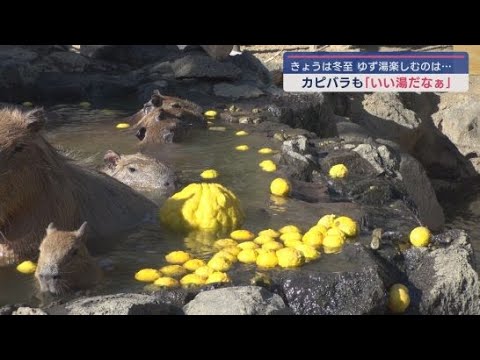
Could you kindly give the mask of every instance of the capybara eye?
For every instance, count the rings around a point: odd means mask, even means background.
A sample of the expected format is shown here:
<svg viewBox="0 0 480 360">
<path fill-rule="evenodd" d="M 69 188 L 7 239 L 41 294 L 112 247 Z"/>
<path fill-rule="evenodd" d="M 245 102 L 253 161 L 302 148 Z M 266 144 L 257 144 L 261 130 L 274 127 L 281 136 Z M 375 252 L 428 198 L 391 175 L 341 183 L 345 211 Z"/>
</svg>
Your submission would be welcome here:
<svg viewBox="0 0 480 360">
<path fill-rule="evenodd" d="M 163 185 L 168 186 L 171 184 L 168 182 L 167 182 Z"/>
<path fill-rule="evenodd" d="M 131 167 L 129 167 L 128 170 L 132 173 L 133 173 L 137 170 L 135 168 Z"/>
<path fill-rule="evenodd" d="M 24 144 L 17 144 L 14 149 L 14 152 L 17 153 L 23 151 L 24 147 Z"/>
<path fill-rule="evenodd" d="M 71 254 L 73 255 L 71 256 L 76 256 L 78 253 L 78 249 L 74 249 Z"/>
<path fill-rule="evenodd" d="M 140 141 L 144 140 L 146 132 L 146 128 L 145 127 L 141 127 L 143 128 L 140 128 L 136 134 L 136 136 Z"/>
</svg>

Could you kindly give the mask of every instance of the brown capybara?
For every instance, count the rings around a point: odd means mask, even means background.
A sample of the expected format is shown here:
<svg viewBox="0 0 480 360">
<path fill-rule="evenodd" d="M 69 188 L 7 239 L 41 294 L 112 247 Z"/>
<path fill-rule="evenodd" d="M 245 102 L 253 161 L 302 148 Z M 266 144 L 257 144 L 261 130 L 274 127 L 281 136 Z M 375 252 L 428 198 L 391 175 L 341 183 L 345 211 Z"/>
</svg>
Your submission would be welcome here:
<svg viewBox="0 0 480 360">
<path fill-rule="evenodd" d="M 102 171 L 133 188 L 142 191 L 148 190 L 153 191 L 160 195 L 170 196 L 174 193 L 177 187 L 177 178 L 175 173 L 172 169 L 156 159 L 152 158 L 140 153 L 129 155 L 121 155 L 109 149 L 104 157 L 105 166 Z"/>
<path fill-rule="evenodd" d="M 152 95 L 151 100 L 144 104 L 144 108 L 132 116 L 131 119 L 136 122 L 135 126 L 137 138 L 144 144 L 154 143 L 169 143 L 182 141 L 192 128 L 206 128 L 207 124 L 203 116 L 202 108 L 192 102 L 182 99 L 161 95 L 159 91 L 155 90 Z"/>
<path fill-rule="evenodd" d="M 40 241 L 48 224 L 53 221 L 60 227 L 66 229 L 78 228 L 84 220 L 88 221 L 90 230 L 87 237 L 88 246 L 91 251 L 104 251 L 111 247 L 119 234 L 135 227 L 152 214 L 158 206 L 126 185 L 107 175 L 78 165 L 60 153 L 46 141 L 40 132 L 44 124 L 43 112 L 36 110 L 25 112 L 14 109 L 0 109 L 0 267 L 26 259 L 36 259 Z"/>
<path fill-rule="evenodd" d="M 87 223 L 84 222 L 77 231 L 61 231 L 56 229 L 53 223 L 49 225 L 46 231 L 46 235 L 42 241 L 40 247 L 40 252 L 35 276 L 41 292 L 47 292 L 56 295 L 60 295 L 79 290 L 85 290 L 93 287 L 99 283 L 102 277 L 102 271 L 94 258 L 92 258 L 85 244 Z"/>
</svg>

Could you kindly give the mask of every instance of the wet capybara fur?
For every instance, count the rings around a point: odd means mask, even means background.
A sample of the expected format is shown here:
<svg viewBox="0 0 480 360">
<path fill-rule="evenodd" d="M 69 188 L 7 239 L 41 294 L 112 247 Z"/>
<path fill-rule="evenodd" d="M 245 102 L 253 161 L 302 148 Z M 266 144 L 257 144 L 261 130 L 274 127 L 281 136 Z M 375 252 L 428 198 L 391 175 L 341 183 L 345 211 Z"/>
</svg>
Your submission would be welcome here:
<svg viewBox="0 0 480 360">
<path fill-rule="evenodd" d="M 27 112 L 9 108 L 0 110 L 0 266 L 8 265 L 26 259 L 34 260 L 38 255 L 38 248 L 46 227 L 52 221 L 62 229 L 74 229 L 79 227 L 83 221 L 88 221 L 90 230 L 86 240 L 91 251 L 103 251 L 108 249 L 118 237 L 114 236 L 135 227 L 154 212 L 157 206 L 151 201 L 124 184 L 100 172 L 77 165 L 74 161 L 61 154 L 44 139 L 40 132 L 44 124 L 44 119 L 41 111 L 35 110 Z"/>
<path fill-rule="evenodd" d="M 191 129 L 196 128 L 205 129 L 207 126 L 201 107 L 187 100 L 161 95 L 159 91 L 155 90 L 150 100 L 144 104 L 144 108 L 130 118 L 135 122 L 136 137 L 144 144 L 156 144 L 180 142 L 186 137 Z"/>
<path fill-rule="evenodd" d="M 177 178 L 175 172 L 169 167 L 158 160 L 140 153 L 128 155 L 121 155 L 109 149 L 104 157 L 105 166 L 102 171 L 118 180 L 135 189 L 142 191 L 146 190 L 153 191 L 160 195 L 171 196 L 177 188 Z"/>
<path fill-rule="evenodd" d="M 58 231 L 53 223 L 49 225 L 46 231 L 46 235 L 42 241 L 40 247 L 40 252 L 35 277 L 38 285 L 41 292 L 47 292 L 56 295 L 62 295 L 72 291 L 85 290 L 93 287 L 99 283 L 102 277 L 102 271 L 96 260 L 91 256 L 85 244 L 87 228 L 86 222 L 81 225 L 79 229 L 74 231 Z"/>
</svg>

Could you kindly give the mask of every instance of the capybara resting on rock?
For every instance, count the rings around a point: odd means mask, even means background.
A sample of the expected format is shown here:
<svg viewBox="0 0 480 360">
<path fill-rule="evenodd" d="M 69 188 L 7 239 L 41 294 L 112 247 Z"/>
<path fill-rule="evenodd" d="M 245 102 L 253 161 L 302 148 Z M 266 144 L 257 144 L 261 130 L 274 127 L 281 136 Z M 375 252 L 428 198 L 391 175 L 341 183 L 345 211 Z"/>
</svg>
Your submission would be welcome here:
<svg viewBox="0 0 480 360">
<path fill-rule="evenodd" d="M 135 127 L 137 131 L 135 136 L 143 143 L 169 143 L 182 141 L 191 128 L 206 128 L 207 124 L 203 116 L 201 107 L 187 100 L 161 95 L 159 91 L 155 90 L 150 100 L 144 105 L 143 109 L 132 116 L 132 120 L 136 123 Z"/>
<path fill-rule="evenodd" d="M 53 223 L 48 226 L 45 238 L 41 241 L 39 258 L 35 276 L 41 292 L 47 292 L 58 295 L 72 291 L 89 289 L 94 286 L 101 280 L 102 272 L 95 259 L 91 257 L 85 244 L 87 224 L 85 221 L 77 231 L 61 231 L 56 229 Z"/>
<path fill-rule="evenodd" d="M 110 150 L 104 156 L 105 167 L 102 171 L 133 188 L 139 190 L 152 190 L 161 195 L 171 196 L 175 191 L 177 183 L 177 178 L 173 170 L 156 159 L 147 156 L 140 153 L 129 155 L 122 155 Z"/>
<path fill-rule="evenodd" d="M 8 265 L 24 259 L 35 259 L 38 254 L 38 247 L 47 226 L 52 221 L 63 229 L 74 229 L 79 227 L 84 220 L 88 221 L 90 230 L 87 237 L 88 246 L 91 251 L 105 251 L 111 245 L 110 240 L 117 239 L 114 235 L 133 228 L 151 215 L 156 207 L 154 203 L 127 186 L 105 174 L 86 168 L 81 167 L 59 153 L 41 136 L 40 131 L 45 123 L 41 111 L 22 112 L 18 110 L 2 109 L 0 115 L 0 265 Z"/>
</svg>

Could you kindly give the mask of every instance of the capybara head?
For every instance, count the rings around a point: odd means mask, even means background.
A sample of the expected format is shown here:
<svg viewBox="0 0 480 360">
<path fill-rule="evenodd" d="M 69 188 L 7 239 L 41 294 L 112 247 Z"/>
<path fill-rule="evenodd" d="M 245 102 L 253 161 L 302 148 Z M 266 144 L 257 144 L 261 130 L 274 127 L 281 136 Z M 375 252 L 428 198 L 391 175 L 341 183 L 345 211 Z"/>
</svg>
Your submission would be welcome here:
<svg viewBox="0 0 480 360">
<path fill-rule="evenodd" d="M 52 222 L 48 227 L 46 231 L 46 235 L 42 241 L 39 249 L 40 253 L 35 276 L 41 291 L 57 295 L 64 294 L 73 291 L 86 289 L 92 287 L 99 281 L 100 275 L 100 269 L 93 258 L 91 257 L 85 244 L 85 235 L 87 224 L 85 221 L 77 231 L 63 231 L 57 230 Z"/>
<path fill-rule="evenodd" d="M 53 152 L 53 148 L 38 134 L 45 122 L 43 111 L 38 109 L 27 112 L 23 112 L 17 109 L 4 108 L 0 110 L 0 228 L 8 221 L 8 217 L 16 215 L 21 208 L 43 185 L 39 174 L 49 162 L 49 154 Z"/>
<path fill-rule="evenodd" d="M 202 114 L 202 109 L 198 106 L 188 101 L 176 98 L 161 95 L 159 91 L 155 90 L 152 95 L 151 100 L 144 104 L 143 109 L 132 117 L 135 120 L 139 119 L 136 124 L 136 136 L 142 143 L 169 143 L 182 141 L 191 128 L 206 128 L 206 123 Z"/>
<path fill-rule="evenodd" d="M 159 161 L 155 159 L 139 153 L 131 155 L 122 155 L 110 150 L 105 154 L 104 159 L 106 166 L 103 171 L 109 175 L 126 184 L 135 189 L 142 190 L 154 190 L 162 195 L 169 196 L 175 192 L 177 184 L 177 179 L 173 170 Z"/>
</svg>

